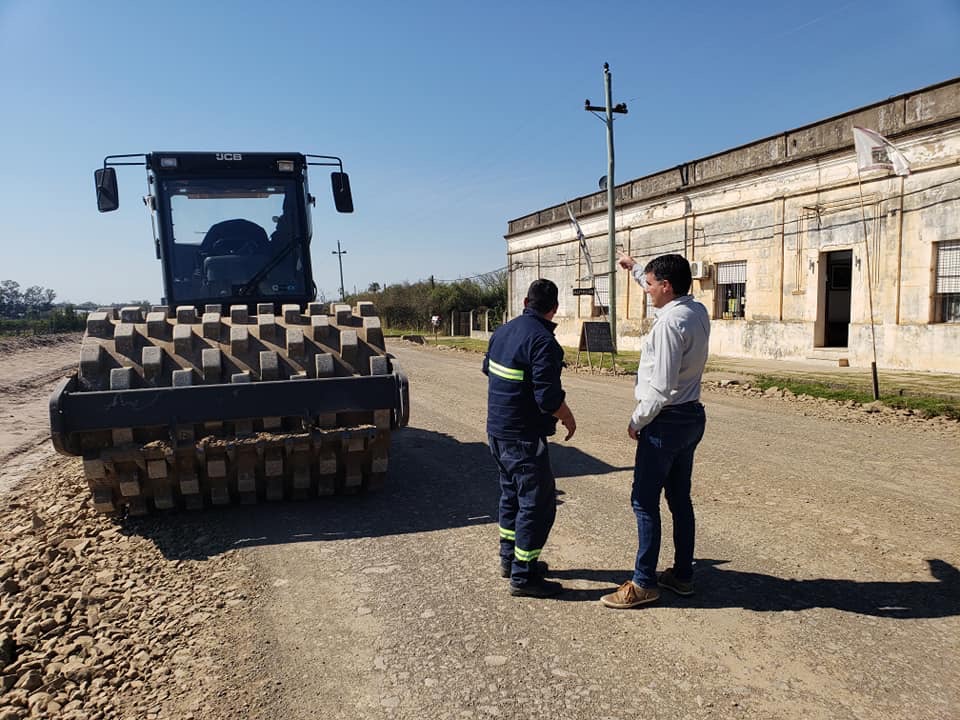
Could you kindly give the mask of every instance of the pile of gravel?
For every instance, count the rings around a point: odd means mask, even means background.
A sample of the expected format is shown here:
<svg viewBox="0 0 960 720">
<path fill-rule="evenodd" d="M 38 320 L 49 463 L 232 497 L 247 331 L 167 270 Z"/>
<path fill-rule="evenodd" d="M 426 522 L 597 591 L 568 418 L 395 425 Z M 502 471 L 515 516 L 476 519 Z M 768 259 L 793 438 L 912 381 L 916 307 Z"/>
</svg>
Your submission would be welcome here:
<svg viewBox="0 0 960 720">
<path fill-rule="evenodd" d="M 751 382 L 731 379 L 704 381 L 703 387 L 709 391 L 774 400 L 794 404 L 803 415 L 882 425 L 897 424 L 921 425 L 926 429 L 940 430 L 949 434 L 960 433 L 960 422 L 943 416 L 928 417 L 910 409 L 900 409 L 891 407 L 879 401 L 860 403 L 853 400 L 835 400 L 794 393 L 790 389 L 774 386 L 764 389 L 754 386 Z"/>
<path fill-rule="evenodd" d="M 208 650 L 219 645 L 211 625 L 230 621 L 230 615 L 248 601 L 237 579 L 243 575 L 231 549 L 205 558 L 195 545 L 205 538 L 178 537 L 175 528 L 163 529 L 164 517 L 150 519 L 147 533 L 94 513 L 88 506 L 88 493 L 78 461 L 58 459 L 45 464 L 2 503 L 0 517 L 0 720 L 34 717 L 97 720 L 117 718 L 198 718 L 215 716 L 219 682 L 218 660 Z"/>
</svg>

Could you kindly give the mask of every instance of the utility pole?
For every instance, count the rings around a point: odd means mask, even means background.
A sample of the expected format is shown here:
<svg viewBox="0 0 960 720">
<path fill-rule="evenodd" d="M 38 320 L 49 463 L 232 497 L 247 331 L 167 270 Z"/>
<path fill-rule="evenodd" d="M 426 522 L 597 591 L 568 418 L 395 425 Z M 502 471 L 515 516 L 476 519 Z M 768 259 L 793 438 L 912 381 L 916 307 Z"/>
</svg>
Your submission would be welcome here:
<svg viewBox="0 0 960 720">
<path fill-rule="evenodd" d="M 337 251 L 331 251 L 331 254 L 335 254 L 338 255 L 338 259 L 340 275 L 340 298 L 342 302 L 345 297 L 345 293 L 343 277 L 342 259 L 342 255 L 347 253 L 347 251 L 341 249 L 339 238 L 337 241 Z"/>
<path fill-rule="evenodd" d="M 615 216 L 614 146 L 613 135 L 613 113 L 627 114 L 626 103 L 620 103 L 615 106 L 612 105 L 611 75 L 608 63 L 604 63 L 603 67 L 605 87 L 605 107 L 591 106 L 589 98 L 585 102 L 585 110 L 592 112 L 604 112 L 607 131 L 608 170 L 607 177 L 608 231 L 608 245 L 609 277 L 608 288 L 609 310 L 609 318 L 612 342 L 615 350 L 617 343 L 616 320 L 616 261 Z"/>
</svg>

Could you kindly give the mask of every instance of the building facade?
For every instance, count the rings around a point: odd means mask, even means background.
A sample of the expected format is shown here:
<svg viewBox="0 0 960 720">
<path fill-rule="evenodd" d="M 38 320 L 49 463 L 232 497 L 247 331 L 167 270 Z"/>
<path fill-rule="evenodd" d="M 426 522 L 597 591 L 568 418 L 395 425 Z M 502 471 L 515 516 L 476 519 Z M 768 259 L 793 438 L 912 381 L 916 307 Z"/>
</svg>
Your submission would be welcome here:
<svg viewBox="0 0 960 720">
<path fill-rule="evenodd" d="M 712 312 L 711 354 L 738 357 L 845 360 L 853 366 L 868 366 L 876 355 L 877 367 L 960 372 L 960 77 L 616 186 L 616 244 L 642 263 L 664 253 L 680 253 L 691 261 L 696 275 L 690 292 Z M 555 280 L 561 291 L 557 336 L 562 345 L 576 346 L 583 321 L 603 319 L 609 270 L 606 192 L 598 192 L 569 202 L 586 239 L 581 246 L 563 203 L 509 222 L 507 240 L 509 315 L 519 313 L 528 283 L 540 276 Z M 618 349 L 637 349 L 653 318 L 643 292 L 625 271 L 616 277 Z M 903 178 L 884 170 L 858 171 L 853 145 L 854 125 L 878 131 L 897 146 L 910 162 L 911 174 Z M 574 288 L 596 287 L 594 295 L 573 295 Z"/>
</svg>

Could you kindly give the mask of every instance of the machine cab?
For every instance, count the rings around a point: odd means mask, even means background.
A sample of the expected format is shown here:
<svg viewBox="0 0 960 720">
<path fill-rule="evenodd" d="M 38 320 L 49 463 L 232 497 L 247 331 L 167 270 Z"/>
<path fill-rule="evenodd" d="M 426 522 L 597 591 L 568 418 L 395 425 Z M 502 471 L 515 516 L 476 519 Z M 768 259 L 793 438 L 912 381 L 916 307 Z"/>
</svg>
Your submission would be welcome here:
<svg viewBox="0 0 960 720">
<path fill-rule="evenodd" d="M 218 304 L 305 304 L 315 297 L 309 250 L 311 235 L 309 209 L 314 200 L 307 187 L 307 157 L 301 154 L 156 152 L 144 156 L 151 193 L 146 199 L 156 217 L 157 249 L 163 264 L 165 303 L 171 306 Z M 114 168 L 106 166 L 97 172 L 98 205 L 103 212 L 118 206 Z M 353 211 L 347 174 L 333 172 L 334 197 L 341 212 Z"/>
</svg>

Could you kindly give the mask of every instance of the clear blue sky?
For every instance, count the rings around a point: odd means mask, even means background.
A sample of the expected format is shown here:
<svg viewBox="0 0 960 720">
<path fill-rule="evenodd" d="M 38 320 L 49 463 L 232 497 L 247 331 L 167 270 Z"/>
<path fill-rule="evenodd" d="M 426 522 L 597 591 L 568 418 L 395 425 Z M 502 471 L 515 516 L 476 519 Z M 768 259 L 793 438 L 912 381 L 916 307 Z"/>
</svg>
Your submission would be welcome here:
<svg viewBox="0 0 960 720">
<path fill-rule="evenodd" d="M 340 282 L 332 250 L 341 239 L 347 288 L 427 278 L 456 279 L 505 266 L 506 221 L 594 190 L 607 167 L 604 125 L 583 109 L 584 98 L 603 105 L 603 62 L 612 68 L 614 102 L 627 101 L 630 113 L 616 121 L 617 180 L 621 182 L 960 75 L 960 4 L 959 0 L 758 2 L 430 2 L 96 2 L 0 0 L 0 279 L 53 288 L 60 300 L 106 302 L 160 298 L 160 264 L 154 259 L 149 218 L 139 199 L 146 189 L 142 167 L 121 169 L 121 211 L 97 214 L 92 178 L 104 155 L 162 150 L 289 150 L 342 156 L 351 178 L 357 213 L 336 215 L 323 178 L 315 178 L 314 261 L 317 286 L 332 298 Z"/>
</svg>

